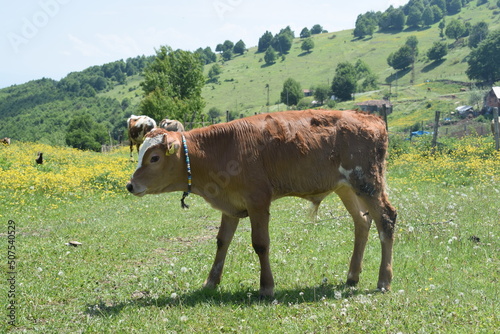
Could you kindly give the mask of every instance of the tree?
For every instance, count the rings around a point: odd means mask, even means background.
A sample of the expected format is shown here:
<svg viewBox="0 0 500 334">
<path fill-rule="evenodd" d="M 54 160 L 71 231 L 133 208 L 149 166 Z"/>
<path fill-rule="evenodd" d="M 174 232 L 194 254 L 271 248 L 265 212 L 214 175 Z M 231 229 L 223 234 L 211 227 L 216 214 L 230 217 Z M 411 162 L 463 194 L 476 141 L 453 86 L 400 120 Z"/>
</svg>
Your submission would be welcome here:
<svg viewBox="0 0 500 334">
<path fill-rule="evenodd" d="M 214 62 L 218 59 L 217 58 L 216 54 L 212 51 L 210 47 L 207 47 L 204 49 L 200 47 L 194 52 L 197 54 L 198 54 L 202 63 L 206 65 Z"/>
<path fill-rule="evenodd" d="M 378 77 L 376 74 L 369 72 L 371 73 L 366 74 L 363 81 L 362 82 L 359 91 L 368 91 L 375 90 L 379 88 L 378 81 Z"/>
<path fill-rule="evenodd" d="M 422 15 L 422 21 L 425 26 L 429 26 L 435 23 L 436 21 L 434 15 L 434 11 L 432 7 L 426 7 L 423 12 Z M 436 7 L 438 10 L 440 9 L 436 6 Z"/>
<path fill-rule="evenodd" d="M 233 56 L 233 52 L 232 49 L 227 49 L 222 52 L 222 60 L 223 58 L 226 62 L 227 61 L 231 60 Z"/>
<path fill-rule="evenodd" d="M 321 34 L 323 31 L 323 27 L 321 25 L 317 24 L 315 24 L 311 29 L 311 34 Z"/>
<path fill-rule="evenodd" d="M 193 120 L 198 118 L 205 105 L 201 92 L 205 82 L 205 78 L 203 74 L 202 63 L 198 55 L 187 51 L 179 50 L 173 51 L 169 46 L 162 46 L 156 52 L 156 56 L 153 61 L 144 71 L 144 80 L 141 84 L 145 96 L 142 101 L 139 108 L 142 113 L 155 119 L 160 120 L 166 117 L 177 119 L 188 119 Z"/>
<path fill-rule="evenodd" d="M 356 73 L 356 80 L 359 80 L 363 78 L 371 73 L 371 71 L 367 64 L 362 59 L 358 59 L 354 65 Z"/>
<path fill-rule="evenodd" d="M 460 20 L 456 19 L 452 19 L 448 25 L 447 25 L 445 30 L 445 34 L 448 38 L 457 40 L 464 35 L 466 31 L 465 24 Z"/>
<path fill-rule="evenodd" d="M 476 110 L 481 110 L 481 104 L 483 103 L 484 99 L 484 98 L 488 92 L 484 90 L 479 89 L 473 84 L 468 94 L 468 104 L 475 107 Z"/>
<path fill-rule="evenodd" d="M 414 35 L 408 37 L 405 43 L 405 45 L 409 46 L 412 52 L 413 61 L 415 61 L 418 55 L 418 40 L 416 36 Z"/>
<path fill-rule="evenodd" d="M 427 57 L 432 61 L 438 61 L 442 59 L 446 56 L 448 52 L 448 48 L 447 43 L 439 41 L 435 42 L 434 42 L 433 46 L 429 49 L 427 53 Z"/>
<path fill-rule="evenodd" d="M 391 19 L 392 25 L 392 26 L 395 30 L 399 31 L 403 30 L 404 26 L 405 26 L 406 18 L 403 11 L 400 9 L 396 9 L 392 15 Z"/>
<path fill-rule="evenodd" d="M 438 27 L 440 30 L 440 37 L 443 38 L 444 38 L 445 34 L 444 35 L 444 30 L 446 26 L 445 19 L 443 18 L 440 22 L 438 26 Z"/>
<path fill-rule="evenodd" d="M 452 0 L 448 3 L 447 7 L 447 11 L 449 15 L 453 15 L 459 13 L 462 7 L 462 0 Z"/>
<path fill-rule="evenodd" d="M 275 36 L 271 42 L 272 47 L 273 46 L 274 50 L 278 51 L 282 54 L 285 54 L 291 49 L 293 41 L 293 34 L 289 32 L 291 31 L 285 29 Z"/>
<path fill-rule="evenodd" d="M 314 97 L 319 104 L 323 105 L 325 101 L 329 98 L 330 94 L 330 88 L 328 85 L 324 84 L 323 85 L 319 85 L 314 88 L 313 89 L 314 93 Z"/>
<path fill-rule="evenodd" d="M 234 43 L 232 41 L 228 40 L 226 40 L 222 45 L 222 52 L 226 51 L 227 50 L 232 50 L 234 46 Z"/>
<path fill-rule="evenodd" d="M 292 78 L 288 78 L 283 85 L 283 89 L 280 95 L 282 104 L 283 102 L 288 106 L 297 105 L 302 98 L 304 94 L 302 89 L 300 83 Z"/>
<path fill-rule="evenodd" d="M 433 17 L 434 19 L 433 23 L 439 22 L 444 16 L 444 13 L 439 6 L 435 5 L 433 5 L 432 4 L 431 9 L 433 13 Z"/>
<path fill-rule="evenodd" d="M 447 0 L 432 0 L 431 3 L 433 5 L 437 5 L 435 6 L 439 7 L 443 14 L 443 15 L 447 13 Z"/>
<path fill-rule="evenodd" d="M 131 104 L 131 99 L 129 98 L 124 98 L 121 103 L 120 105 L 121 105 L 122 110 L 126 110 Z"/>
<path fill-rule="evenodd" d="M 468 59 L 468 66 L 466 73 L 471 80 L 476 80 L 485 81 L 491 84 L 500 80 L 500 57 L 498 56 L 500 53 L 500 30 L 495 31 L 490 33 L 487 38 L 480 43 L 477 48 L 472 50 Z"/>
<path fill-rule="evenodd" d="M 311 36 L 311 34 L 310 30 L 306 27 L 304 28 L 303 28 L 300 34 L 300 38 L 307 38 Z"/>
<path fill-rule="evenodd" d="M 332 81 L 331 89 L 336 98 L 342 101 L 352 100 L 352 95 L 356 92 L 357 84 L 357 75 L 355 67 L 351 63 L 347 62 L 342 62 L 337 65 L 335 76 Z"/>
<path fill-rule="evenodd" d="M 222 115 L 222 113 L 219 108 L 215 107 L 213 107 L 208 111 L 208 115 L 211 120 L 214 120 L 218 118 Z"/>
<path fill-rule="evenodd" d="M 354 37 L 361 38 L 363 38 L 368 35 L 372 36 L 375 30 L 377 25 L 377 21 L 373 13 L 367 12 L 369 13 L 357 15 L 359 16 L 358 17 L 355 24 L 355 28 L 353 32 Z"/>
<path fill-rule="evenodd" d="M 378 88 L 378 79 L 377 75 L 373 73 L 366 63 L 362 59 L 358 59 L 354 65 L 356 73 L 356 78 L 357 82 L 362 81 L 359 87 L 358 91 L 363 91 L 374 90 Z"/>
<path fill-rule="evenodd" d="M 271 46 L 269 46 L 264 56 L 264 59 L 267 65 L 270 65 L 275 63 L 277 58 L 277 55 L 273 47 Z"/>
<path fill-rule="evenodd" d="M 390 54 L 387 59 L 387 63 L 396 70 L 401 70 L 413 65 L 417 58 L 418 54 L 418 40 L 416 36 L 413 35 L 408 37 L 406 41 L 404 46 L 403 46 L 395 52 Z"/>
<path fill-rule="evenodd" d="M 234 46 L 233 51 L 234 53 L 242 55 L 246 52 L 246 46 L 244 42 L 240 39 Z"/>
<path fill-rule="evenodd" d="M 216 63 L 217 64 L 212 65 L 208 73 L 209 81 L 217 83 L 219 79 L 219 77 L 222 71 L 222 66 Z"/>
<path fill-rule="evenodd" d="M 487 38 L 489 32 L 488 28 L 488 24 L 486 22 L 482 21 L 474 25 L 471 29 L 471 31 L 468 40 L 468 44 L 470 48 L 474 48 L 478 46 L 481 41 Z"/>
<path fill-rule="evenodd" d="M 100 152 L 102 144 L 104 144 L 108 136 L 106 129 L 103 125 L 96 122 L 91 114 L 82 114 L 84 115 L 75 116 L 70 123 L 66 135 L 66 145 L 83 150 L 90 150 Z"/>
<path fill-rule="evenodd" d="M 404 45 L 399 49 L 395 52 L 390 54 L 387 60 L 388 65 L 392 67 L 396 70 L 400 70 L 405 69 L 413 64 L 413 57 L 412 55 L 413 53 L 411 49 L 408 45 Z"/>
<path fill-rule="evenodd" d="M 422 12 L 418 7 L 414 6 L 412 6 L 409 11 L 409 13 L 406 20 L 406 24 L 410 27 L 418 27 L 422 22 Z"/>
<path fill-rule="evenodd" d="M 267 31 L 259 38 L 258 45 L 258 51 L 256 52 L 264 52 L 271 46 L 271 42 L 273 38 L 273 36 L 271 32 Z"/>
<path fill-rule="evenodd" d="M 312 38 L 308 38 L 304 40 L 301 46 L 301 49 L 309 53 L 311 49 L 313 49 L 315 45 L 314 46 L 314 42 Z"/>
</svg>

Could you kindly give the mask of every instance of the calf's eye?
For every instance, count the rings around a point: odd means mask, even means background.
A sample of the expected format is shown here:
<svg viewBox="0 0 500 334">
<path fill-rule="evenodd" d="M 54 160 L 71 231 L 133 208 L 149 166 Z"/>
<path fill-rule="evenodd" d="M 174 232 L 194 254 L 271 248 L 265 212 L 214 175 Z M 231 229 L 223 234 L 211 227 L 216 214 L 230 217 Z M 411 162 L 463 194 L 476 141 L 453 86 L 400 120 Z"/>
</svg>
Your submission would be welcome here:
<svg viewBox="0 0 500 334">
<path fill-rule="evenodd" d="M 159 161 L 160 157 L 156 155 L 154 156 L 152 156 L 150 160 L 151 163 L 155 163 Z"/>
</svg>

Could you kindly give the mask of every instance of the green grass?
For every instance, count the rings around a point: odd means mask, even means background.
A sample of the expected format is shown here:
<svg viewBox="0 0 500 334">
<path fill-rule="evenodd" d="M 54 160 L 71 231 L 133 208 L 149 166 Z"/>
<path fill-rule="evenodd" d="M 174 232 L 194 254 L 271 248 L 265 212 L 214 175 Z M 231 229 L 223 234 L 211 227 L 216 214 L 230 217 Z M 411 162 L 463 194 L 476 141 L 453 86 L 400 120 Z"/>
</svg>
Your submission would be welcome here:
<svg viewBox="0 0 500 334">
<path fill-rule="evenodd" d="M 82 333 L 127 333 L 136 332 L 159 333 L 314 333 L 399 333 L 493 333 L 499 325 L 500 234 L 498 202 L 500 198 L 497 182 L 469 184 L 431 182 L 416 179 L 409 164 L 400 169 L 389 169 L 388 181 L 391 201 L 398 208 L 398 221 L 394 253 L 394 270 L 393 291 L 383 294 L 375 291 L 380 257 L 380 247 L 376 232 L 372 231 L 365 255 L 364 268 L 359 285 L 355 289 L 344 286 L 353 240 L 353 224 L 338 198 L 331 196 L 322 203 L 317 224 L 308 220 L 309 203 L 295 198 L 276 200 L 271 209 L 271 258 L 276 284 L 274 301 L 258 299 L 259 265 L 251 244 L 249 219 L 243 219 L 230 248 L 221 285 L 215 292 L 200 289 L 212 263 L 216 246 L 215 241 L 220 215 L 198 196 L 188 196 L 189 210 L 180 209 L 180 193 L 138 198 L 125 194 L 110 196 L 102 193 L 49 196 L 4 190 L 0 192 L 1 248 L 6 259 L 7 223 L 10 218 L 16 222 L 17 278 L 16 285 L 17 327 L 6 328 L 6 310 L 2 312 L 1 332 Z M 72 240 L 83 242 L 82 246 L 74 248 L 64 244 Z M 2 284 L 0 290 L 2 297 L 7 295 L 6 285 Z M 7 277 L 7 265 L 3 260 L 3 277 Z"/>
</svg>

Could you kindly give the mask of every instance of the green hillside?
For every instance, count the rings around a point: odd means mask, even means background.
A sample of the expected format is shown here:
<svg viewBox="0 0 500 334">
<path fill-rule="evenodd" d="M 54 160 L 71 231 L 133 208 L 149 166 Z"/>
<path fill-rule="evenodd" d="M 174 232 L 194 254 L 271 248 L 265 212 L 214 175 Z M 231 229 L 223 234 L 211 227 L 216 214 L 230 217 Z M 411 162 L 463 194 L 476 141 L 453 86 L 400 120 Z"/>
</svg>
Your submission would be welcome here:
<svg viewBox="0 0 500 334">
<path fill-rule="evenodd" d="M 380 89 L 375 91 L 356 94 L 355 100 L 338 104 L 336 108 L 353 108 L 356 102 L 372 99 L 379 99 L 391 92 L 394 112 L 389 119 L 392 131 L 407 129 L 415 124 L 432 120 L 434 110 L 440 109 L 445 114 L 459 105 L 468 104 L 470 83 L 465 73 L 467 66 L 467 57 L 471 50 L 464 39 L 457 41 L 446 39 L 450 51 L 443 62 L 433 63 L 427 60 L 426 53 L 433 43 L 441 40 L 438 23 L 426 28 L 407 29 L 397 33 L 387 33 L 375 32 L 372 37 L 357 40 L 353 36 L 353 30 L 347 30 L 313 35 L 315 47 L 308 54 L 301 50 L 302 39 L 294 38 L 291 50 L 272 65 L 265 65 L 263 53 L 257 53 L 257 47 L 250 47 L 247 52 L 228 61 L 218 60 L 223 68 L 218 83 L 207 83 L 202 93 L 206 103 L 205 113 L 215 106 L 223 113 L 227 110 L 238 117 L 262 112 L 283 110 L 287 107 L 279 102 L 283 82 L 290 77 L 299 82 L 304 90 L 320 84 L 331 84 L 337 64 L 344 61 L 354 62 L 359 59 L 363 60 L 377 76 Z M 138 113 L 138 105 L 142 97 L 140 83 L 143 79 L 140 73 L 151 58 L 144 56 L 90 68 L 81 72 L 71 73 L 59 82 L 48 79 L 38 80 L 0 90 L 0 137 L 8 136 L 18 140 L 41 141 L 63 145 L 66 128 L 73 117 L 82 114 L 91 114 L 98 123 L 103 124 L 113 139 L 118 140 L 123 136 L 126 118 L 131 114 Z M 478 5 L 478 1 L 469 2 L 457 15 L 446 17 L 446 23 L 456 18 L 473 25 L 482 21 L 488 22 L 490 31 L 499 30 L 500 18 L 496 0 L 490 0 L 487 4 Z M 396 71 L 387 64 L 387 57 L 402 46 L 408 37 L 414 35 L 418 40 L 419 57 L 414 70 Z M 208 63 L 204 70 L 207 75 L 212 65 Z M 269 86 L 269 107 L 267 104 Z M 466 92 L 460 90 L 467 86 Z"/>
<path fill-rule="evenodd" d="M 377 75 L 382 86 L 380 92 L 360 96 L 359 100 L 383 97 L 384 90 L 389 91 L 388 84 L 392 83 L 394 89 L 399 86 L 399 99 L 422 97 L 422 89 L 411 90 L 401 89 L 411 85 L 412 73 L 408 71 L 398 78 L 397 72 L 387 65 L 387 57 L 404 44 L 407 37 L 415 35 L 419 42 L 420 56 L 415 68 L 413 85 L 419 85 L 428 81 L 447 80 L 469 82 L 465 72 L 467 67 L 466 58 L 470 51 L 469 47 L 460 45 L 450 49 L 445 61 L 437 66 L 426 60 L 426 52 L 434 42 L 440 40 L 438 23 L 426 29 L 405 31 L 396 34 L 384 33 L 375 33 L 373 37 L 361 40 L 353 40 L 352 30 L 348 30 L 313 36 L 315 47 L 310 54 L 304 54 L 300 47 L 302 42 L 300 39 L 295 39 L 291 50 L 284 61 L 279 60 L 276 64 L 267 67 L 262 60 L 264 54 L 256 53 L 256 48 L 252 48 L 244 55 L 224 63 L 219 85 L 215 84 L 207 84 L 203 93 L 207 103 L 207 108 L 216 107 L 222 110 L 232 110 L 245 115 L 266 111 L 267 93 L 266 85 L 269 83 L 271 110 L 277 110 L 286 106 L 274 105 L 278 102 L 283 83 L 287 78 L 291 77 L 300 82 L 304 90 L 321 83 L 330 84 L 334 75 L 336 66 L 339 62 L 348 61 L 354 62 L 361 58 Z M 500 28 L 500 16 L 485 5 L 478 7 L 473 1 L 456 16 L 472 24 L 482 21 L 489 22 L 490 31 Z M 450 91 L 441 93 L 457 93 L 453 85 Z M 447 43 L 454 44 L 451 39 Z"/>
<path fill-rule="evenodd" d="M 465 73 L 467 66 L 466 58 L 470 51 L 465 40 L 455 44 L 450 38 L 446 40 L 450 47 L 449 53 L 443 62 L 436 64 L 427 60 L 426 53 L 433 43 L 441 40 L 439 27 L 437 23 L 430 27 L 416 30 L 408 29 L 398 33 L 375 33 L 373 37 L 360 40 L 353 38 L 353 30 L 327 33 L 313 36 L 315 46 L 311 53 L 306 54 L 301 49 L 302 40 L 298 38 L 294 39 L 293 47 L 283 60 L 279 59 L 274 65 L 266 66 L 263 60 L 264 53 L 257 53 L 257 47 L 249 48 L 247 53 L 225 62 L 219 61 L 223 69 L 218 83 L 209 83 L 204 87 L 203 96 L 207 104 L 205 112 L 214 106 L 223 112 L 228 110 L 237 115 L 245 116 L 267 111 L 267 85 L 269 85 L 269 111 L 283 110 L 287 107 L 279 102 L 283 82 L 290 77 L 300 82 L 303 89 L 308 89 L 319 84 L 330 84 L 335 73 L 335 68 L 339 62 L 361 59 L 377 74 L 381 89 L 374 92 L 357 94 L 355 102 L 341 103 L 338 108 L 352 108 L 356 102 L 381 98 L 390 91 L 398 96 L 392 99 L 400 113 L 393 114 L 390 119 L 395 127 L 402 128 L 410 126 L 417 122 L 434 119 L 433 113 L 436 108 L 452 111 L 456 105 L 468 104 L 468 92 L 460 92 L 461 84 L 471 84 Z M 417 37 L 420 56 L 413 74 L 409 71 L 397 72 L 387 64 L 387 56 L 402 46 L 407 38 L 413 35 Z M 446 19 L 458 18 L 473 25 L 478 22 L 483 21 L 488 22 L 490 31 L 500 29 L 500 17 L 493 3 L 479 6 L 473 1 L 463 8 L 460 13 Z M 142 96 L 139 89 L 130 92 L 127 86 L 118 86 L 105 95 L 119 99 L 126 96 L 130 97 L 135 94 L 137 103 Z M 204 70 L 207 75 L 211 65 L 207 65 Z M 427 100 L 433 100 L 431 109 Z"/>
</svg>

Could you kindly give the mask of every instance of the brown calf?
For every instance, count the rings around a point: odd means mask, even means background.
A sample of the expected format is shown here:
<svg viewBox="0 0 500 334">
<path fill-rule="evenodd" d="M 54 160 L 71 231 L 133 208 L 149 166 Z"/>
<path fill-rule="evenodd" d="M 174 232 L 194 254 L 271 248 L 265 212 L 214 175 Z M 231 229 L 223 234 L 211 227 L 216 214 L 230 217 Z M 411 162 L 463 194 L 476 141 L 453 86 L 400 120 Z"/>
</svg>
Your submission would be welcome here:
<svg viewBox="0 0 500 334">
<path fill-rule="evenodd" d="M 132 160 L 133 146 L 135 145 L 139 153 L 139 146 L 143 143 L 144 137 L 149 131 L 153 130 L 156 126 L 156 122 L 151 118 L 147 116 L 138 116 L 132 115 L 127 119 L 128 134 L 130 142 L 130 157 Z"/>
<path fill-rule="evenodd" d="M 268 229 L 270 205 L 273 200 L 286 196 L 296 196 L 311 201 L 316 209 L 324 198 L 334 192 L 340 197 L 355 223 L 355 242 L 347 279 L 349 285 L 355 285 L 359 280 L 363 255 L 372 219 L 375 221 L 381 243 L 382 253 L 377 288 L 388 291 L 392 278 L 392 250 L 396 211 L 389 202 L 385 187 L 385 162 L 388 140 L 385 124 L 379 117 L 352 111 L 317 111 L 290 111 L 258 115 L 234 121 L 185 132 L 186 145 L 183 144 L 183 134 L 157 129 L 147 134 L 139 155 L 139 164 L 127 186 L 131 193 L 138 196 L 176 191 L 190 191 L 201 196 L 215 208 L 222 212 L 221 224 L 217 237 L 217 250 L 214 263 L 204 286 L 213 288 L 220 283 L 226 254 L 240 218 L 250 216 L 252 244 L 259 258 L 261 267 L 260 292 L 262 296 L 273 296 L 274 282 L 269 260 L 270 237 Z M 189 154 L 190 170 L 186 162 L 186 146 Z M 192 174 L 192 187 L 188 185 L 188 174 Z"/>
<path fill-rule="evenodd" d="M 0 143 L 8 145 L 10 145 L 11 141 L 12 140 L 8 137 L 4 137 L 3 139 L 0 139 Z"/>
</svg>

